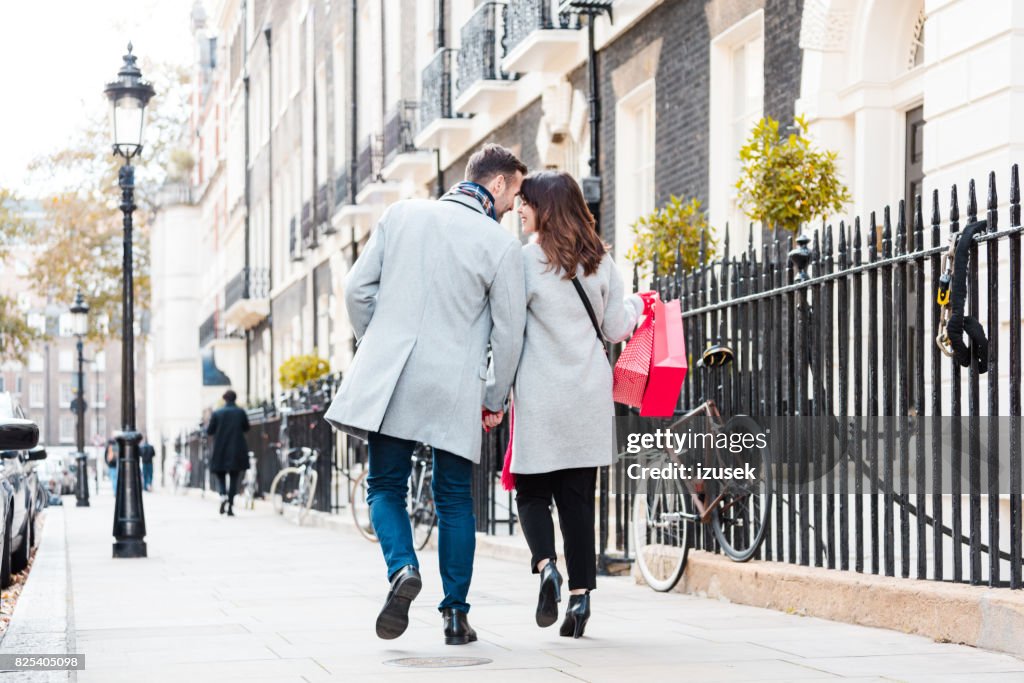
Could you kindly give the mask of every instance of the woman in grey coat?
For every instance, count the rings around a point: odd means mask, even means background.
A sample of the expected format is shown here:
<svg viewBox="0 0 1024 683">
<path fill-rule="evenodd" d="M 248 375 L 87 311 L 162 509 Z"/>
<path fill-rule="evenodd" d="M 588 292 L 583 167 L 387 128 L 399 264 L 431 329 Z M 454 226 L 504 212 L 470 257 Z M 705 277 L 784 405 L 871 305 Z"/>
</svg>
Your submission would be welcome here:
<svg viewBox="0 0 1024 683">
<path fill-rule="evenodd" d="M 596 587 L 594 510 L 597 467 L 613 464 L 613 424 L 612 371 L 602 341 L 619 342 L 630 335 L 645 310 L 645 300 L 635 294 L 625 295 L 622 278 L 596 229 L 577 182 L 569 174 L 549 171 L 531 174 L 522 182 L 520 215 L 525 233 L 536 233 L 536 241 L 523 247 L 527 310 L 524 344 L 514 386 L 514 429 L 511 471 L 515 476 L 519 518 L 532 555 L 531 570 L 542 575 L 536 617 L 539 626 L 546 627 L 557 621 L 562 579 L 557 569 L 551 501 L 557 506 L 571 595 L 560 635 L 580 638 L 590 613 L 589 591 Z M 597 330 L 572 279 L 576 277 L 592 308 L 603 339 L 598 339 Z"/>
</svg>

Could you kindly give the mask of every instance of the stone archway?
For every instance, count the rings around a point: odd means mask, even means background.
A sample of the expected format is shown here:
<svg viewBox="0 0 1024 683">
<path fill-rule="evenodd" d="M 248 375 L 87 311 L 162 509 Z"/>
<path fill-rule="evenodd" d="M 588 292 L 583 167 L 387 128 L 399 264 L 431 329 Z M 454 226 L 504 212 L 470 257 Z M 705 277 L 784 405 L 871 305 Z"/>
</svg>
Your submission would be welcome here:
<svg viewBox="0 0 1024 683">
<path fill-rule="evenodd" d="M 849 215 L 863 215 L 898 201 L 903 196 L 906 112 L 923 102 L 923 68 L 910 68 L 909 60 L 924 2 L 892 2 L 888 0 L 805 0 L 799 44 L 804 51 L 801 93 L 796 109 L 806 115 L 811 124 L 812 133 L 820 145 L 839 152 L 841 170 L 855 200 L 848 210 Z"/>
</svg>

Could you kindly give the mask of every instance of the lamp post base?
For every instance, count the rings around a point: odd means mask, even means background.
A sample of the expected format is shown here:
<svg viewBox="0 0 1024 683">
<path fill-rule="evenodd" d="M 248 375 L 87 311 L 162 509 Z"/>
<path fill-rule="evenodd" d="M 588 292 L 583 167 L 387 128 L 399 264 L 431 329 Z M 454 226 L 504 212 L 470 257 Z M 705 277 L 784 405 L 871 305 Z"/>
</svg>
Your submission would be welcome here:
<svg viewBox="0 0 1024 683">
<path fill-rule="evenodd" d="M 147 547 L 145 541 L 137 539 L 128 539 L 120 541 L 115 541 L 113 545 L 113 558 L 143 558 L 147 557 Z"/>
</svg>

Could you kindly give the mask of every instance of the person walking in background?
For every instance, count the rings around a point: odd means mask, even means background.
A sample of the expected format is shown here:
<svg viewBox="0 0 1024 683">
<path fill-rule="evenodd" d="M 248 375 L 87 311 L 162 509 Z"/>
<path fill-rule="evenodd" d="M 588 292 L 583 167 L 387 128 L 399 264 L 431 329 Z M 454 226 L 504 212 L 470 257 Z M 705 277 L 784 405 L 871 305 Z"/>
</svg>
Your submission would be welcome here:
<svg viewBox="0 0 1024 683">
<path fill-rule="evenodd" d="M 471 491 L 472 466 L 480 458 L 482 409 L 500 415 L 504 409 L 521 350 L 525 311 L 521 244 L 496 222 L 512 208 L 526 167 L 509 150 L 490 144 L 471 156 L 466 168 L 466 178 L 439 200 L 405 200 L 388 207 L 345 281 L 345 303 L 358 343 L 357 352 L 325 417 L 336 428 L 369 442 L 368 497 L 372 523 L 385 558 L 390 589 L 376 623 L 376 634 L 385 640 L 398 637 L 407 629 L 409 606 L 422 587 L 406 505 L 413 450 L 419 441 L 434 447 L 432 487 L 438 521 L 438 552 L 444 597 L 439 606 L 446 645 L 465 644 L 478 639 L 467 618 L 475 545 L 475 527 Z M 488 383 L 487 344 L 491 349 L 494 382 Z"/>
<path fill-rule="evenodd" d="M 557 506 L 569 578 L 570 600 L 559 635 L 581 637 L 590 614 L 590 591 L 596 587 L 595 520 L 595 489 L 597 468 L 614 462 L 612 372 L 603 342 L 620 342 L 631 334 L 647 305 L 640 295 L 624 295 L 623 279 L 595 228 L 595 221 L 575 180 L 568 173 L 547 171 L 529 175 L 521 186 L 519 211 L 525 233 L 536 233 L 536 241 L 522 247 L 526 290 L 526 323 L 525 340 L 513 390 L 513 425 L 511 471 L 514 475 L 519 519 L 532 556 L 530 569 L 541 576 L 535 622 L 543 628 L 557 622 L 562 580 L 557 566 L 551 502 Z"/>
<path fill-rule="evenodd" d="M 106 444 L 104 458 L 107 465 L 110 479 L 112 483 L 112 490 L 116 496 L 117 484 L 118 462 L 118 447 L 115 438 L 109 438 Z"/>
<path fill-rule="evenodd" d="M 149 443 L 143 434 L 142 440 L 139 446 L 139 453 L 142 466 L 143 486 L 145 491 L 152 491 L 152 486 L 154 466 L 155 450 L 153 446 Z"/>
<path fill-rule="evenodd" d="M 248 468 L 248 447 L 243 434 L 250 429 L 247 413 L 236 405 L 237 393 L 229 389 L 222 397 L 225 402 L 224 406 L 213 412 L 205 433 L 214 437 L 213 450 L 209 465 L 210 472 L 214 474 L 221 495 L 220 514 L 233 515 L 233 499 L 243 472 Z"/>
</svg>

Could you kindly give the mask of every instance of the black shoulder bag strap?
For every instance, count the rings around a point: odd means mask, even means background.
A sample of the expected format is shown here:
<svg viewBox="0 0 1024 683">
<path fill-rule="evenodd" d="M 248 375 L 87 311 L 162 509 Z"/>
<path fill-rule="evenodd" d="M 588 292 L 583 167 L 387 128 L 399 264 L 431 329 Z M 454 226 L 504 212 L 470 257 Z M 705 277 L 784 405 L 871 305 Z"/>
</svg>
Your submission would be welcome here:
<svg viewBox="0 0 1024 683">
<path fill-rule="evenodd" d="M 604 345 L 604 339 L 594 311 L 589 299 L 586 294 L 581 284 L 575 276 L 571 280 L 587 312 L 599 341 L 607 354 L 607 349 Z"/>
</svg>

